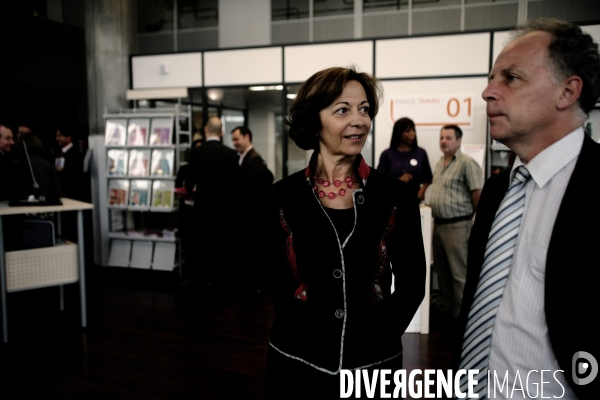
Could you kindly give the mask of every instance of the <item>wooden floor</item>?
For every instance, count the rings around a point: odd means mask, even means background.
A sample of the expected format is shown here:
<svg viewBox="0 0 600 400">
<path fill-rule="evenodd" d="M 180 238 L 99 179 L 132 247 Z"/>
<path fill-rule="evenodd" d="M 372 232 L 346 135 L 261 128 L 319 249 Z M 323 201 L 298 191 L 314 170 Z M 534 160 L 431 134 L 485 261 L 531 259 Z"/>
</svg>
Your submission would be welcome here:
<svg viewBox="0 0 600 400">
<path fill-rule="evenodd" d="M 0 346 L 0 398 L 4 400 L 29 398 L 44 399 L 260 399 L 270 326 L 274 313 L 268 299 L 248 299 L 243 301 L 211 302 L 187 285 L 181 285 L 177 273 L 100 267 L 93 266 L 87 270 L 88 326 L 85 330 L 80 325 L 78 285 L 65 286 L 65 311 L 60 312 L 58 287 L 9 294 L 7 299 L 9 322 L 9 343 Z M 441 321 L 433 312 L 430 335 L 412 333 L 403 335 L 405 369 L 449 368 L 451 356 L 447 322 Z"/>
</svg>

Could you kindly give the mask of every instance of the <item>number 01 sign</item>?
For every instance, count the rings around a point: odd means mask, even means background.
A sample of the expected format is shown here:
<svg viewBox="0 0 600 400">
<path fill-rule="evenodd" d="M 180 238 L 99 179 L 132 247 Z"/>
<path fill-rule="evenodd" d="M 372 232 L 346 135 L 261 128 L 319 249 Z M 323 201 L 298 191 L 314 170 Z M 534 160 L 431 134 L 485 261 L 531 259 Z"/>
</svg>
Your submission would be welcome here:
<svg viewBox="0 0 600 400">
<path fill-rule="evenodd" d="M 474 122 L 473 103 L 473 94 L 445 94 L 441 95 L 415 95 L 393 96 L 389 97 L 388 102 L 390 121 L 392 125 L 397 120 L 403 117 L 407 117 L 413 120 L 416 126 L 422 128 L 441 129 L 442 126 L 450 124 L 457 125 L 464 129 L 473 129 Z"/>
</svg>

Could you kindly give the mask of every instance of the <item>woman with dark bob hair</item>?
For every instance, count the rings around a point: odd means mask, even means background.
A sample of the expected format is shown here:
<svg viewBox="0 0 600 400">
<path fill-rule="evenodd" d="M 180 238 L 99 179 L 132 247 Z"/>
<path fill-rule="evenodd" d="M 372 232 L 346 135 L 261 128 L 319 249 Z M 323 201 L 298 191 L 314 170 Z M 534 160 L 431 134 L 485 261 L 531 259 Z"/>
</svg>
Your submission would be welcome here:
<svg viewBox="0 0 600 400">
<path fill-rule="evenodd" d="M 402 336 L 423 298 L 425 290 L 425 259 L 418 206 L 407 186 L 395 179 L 368 166 L 360 155 L 381 99 L 381 84 L 373 76 L 348 68 L 335 67 L 319 71 L 300 86 L 286 120 L 290 136 L 301 149 L 314 150 L 307 168 L 273 184 L 269 189 L 263 209 L 262 252 L 266 269 L 267 289 L 276 313 L 272 327 L 267 363 L 264 397 L 268 399 L 340 398 L 341 370 L 368 370 L 383 369 L 396 370 L 402 368 Z"/>
<path fill-rule="evenodd" d="M 424 199 L 426 190 L 429 185 L 432 181 L 432 172 L 426 151 L 422 148 L 418 147 L 416 133 L 416 129 L 414 121 L 406 116 L 397 120 L 394 125 L 390 143 L 390 147 L 381 153 L 379 163 L 377 169 L 407 183 L 413 192 L 415 200 L 420 203 Z"/>
</svg>

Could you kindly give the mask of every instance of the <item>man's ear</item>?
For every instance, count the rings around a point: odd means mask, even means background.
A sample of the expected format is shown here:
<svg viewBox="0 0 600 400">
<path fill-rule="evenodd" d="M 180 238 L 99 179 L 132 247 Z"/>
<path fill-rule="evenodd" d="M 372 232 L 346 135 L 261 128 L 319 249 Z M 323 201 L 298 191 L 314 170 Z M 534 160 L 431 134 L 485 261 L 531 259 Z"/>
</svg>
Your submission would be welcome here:
<svg viewBox="0 0 600 400">
<path fill-rule="evenodd" d="M 569 107 L 573 104 L 579 99 L 583 85 L 582 79 L 578 76 L 574 75 L 567 78 L 561 83 L 562 90 L 557 106 L 560 109 L 565 109 Z"/>
</svg>

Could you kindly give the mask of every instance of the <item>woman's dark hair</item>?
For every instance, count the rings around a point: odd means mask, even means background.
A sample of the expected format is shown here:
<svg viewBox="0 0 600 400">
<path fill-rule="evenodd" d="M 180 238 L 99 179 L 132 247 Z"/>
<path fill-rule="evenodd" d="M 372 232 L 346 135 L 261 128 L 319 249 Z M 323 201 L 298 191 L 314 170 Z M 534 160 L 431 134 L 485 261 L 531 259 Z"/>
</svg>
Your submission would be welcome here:
<svg viewBox="0 0 600 400">
<path fill-rule="evenodd" d="M 302 149 L 306 150 L 317 149 L 319 145 L 318 134 L 322 128 L 319 112 L 333 103 L 334 100 L 340 96 L 346 84 L 350 81 L 358 81 L 364 88 L 369 106 L 368 115 L 372 121 L 377 114 L 382 91 L 381 82 L 370 74 L 357 72 L 354 66 L 348 68 L 334 67 L 322 70 L 313 75 L 301 85 L 285 119 L 285 123 L 288 128 L 289 137 Z"/>
<path fill-rule="evenodd" d="M 390 144 L 390 148 L 395 148 L 399 147 L 402 141 L 402 135 L 405 131 L 410 130 L 414 130 L 416 133 L 416 129 L 414 121 L 406 117 L 404 117 L 397 120 L 394 125 L 391 139 Z M 411 148 L 414 149 L 418 147 L 416 134 L 415 133 L 415 138 L 412 144 L 411 143 Z"/>
</svg>

